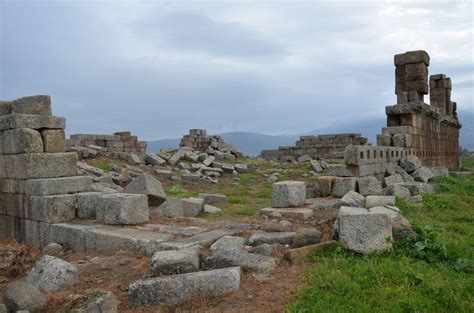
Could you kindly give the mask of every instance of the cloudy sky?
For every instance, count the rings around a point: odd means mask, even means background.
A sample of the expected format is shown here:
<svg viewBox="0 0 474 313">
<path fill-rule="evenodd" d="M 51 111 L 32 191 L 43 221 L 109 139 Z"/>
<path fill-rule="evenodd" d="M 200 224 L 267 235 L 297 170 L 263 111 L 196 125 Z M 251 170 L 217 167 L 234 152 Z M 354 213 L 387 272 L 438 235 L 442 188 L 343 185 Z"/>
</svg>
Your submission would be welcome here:
<svg viewBox="0 0 474 313">
<path fill-rule="evenodd" d="M 384 116 L 384 106 L 395 102 L 393 55 L 404 51 L 424 49 L 431 55 L 430 74 L 447 73 L 453 80 L 453 100 L 458 102 L 459 109 L 474 111 L 473 18 L 472 1 L 392 2 L 350 2 L 222 1 L 37 1 L 0 0 L 0 99 L 11 99 L 32 94 L 48 94 L 52 96 L 54 114 L 67 117 L 68 133 L 110 133 L 121 130 L 130 130 L 144 139 L 178 138 L 190 128 L 206 128 L 210 134 L 231 131 L 252 131 L 270 134 L 292 134 L 305 132 L 331 125 Z"/>
</svg>

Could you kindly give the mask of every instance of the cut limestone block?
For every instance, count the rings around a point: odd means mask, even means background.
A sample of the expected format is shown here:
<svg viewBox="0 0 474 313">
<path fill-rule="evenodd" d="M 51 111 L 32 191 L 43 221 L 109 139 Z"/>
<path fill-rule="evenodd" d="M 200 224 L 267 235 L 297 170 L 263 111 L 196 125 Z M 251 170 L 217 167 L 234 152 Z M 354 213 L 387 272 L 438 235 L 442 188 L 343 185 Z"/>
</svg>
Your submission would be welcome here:
<svg viewBox="0 0 474 313">
<path fill-rule="evenodd" d="M 391 221 L 389 217 L 385 214 L 369 213 L 366 209 L 366 213 L 362 213 L 358 211 L 354 214 L 348 213 L 339 215 L 336 222 L 338 226 L 339 241 L 345 245 L 349 249 L 359 253 L 368 254 L 378 251 L 382 251 L 391 247 L 392 232 Z"/>
<path fill-rule="evenodd" d="M 266 256 L 258 254 L 250 253 L 245 250 L 227 249 L 217 249 L 211 257 L 207 257 L 203 263 L 203 267 L 206 269 L 225 268 L 233 266 L 238 266 L 247 271 L 252 271 L 270 274 L 276 268 L 277 264 L 276 259 Z"/>
<path fill-rule="evenodd" d="M 11 154 L 34 153 L 39 153 L 43 152 L 43 145 L 40 133 L 34 129 L 24 128 L 19 128 L 17 129 L 5 130 L 2 135 L 3 139 L 3 154 Z"/>
<path fill-rule="evenodd" d="M 151 259 L 150 264 L 150 277 L 154 277 L 162 275 L 182 274 L 185 273 L 195 272 L 199 271 L 199 253 L 198 249 L 182 249 L 184 250 L 166 251 L 159 251 L 154 253 Z"/>
<path fill-rule="evenodd" d="M 149 206 L 157 207 L 163 203 L 166 199 L 166 195 L 163 189 L 161 182 L 152 176 L 147 174 L 142 174 L 133 180 L 130 184 L 125 187 L 124 192 L 134 194 L 142 194 L 148 196 L 148 202 Z"/>
<path fill-rule="evenodd" d="M 46 116 L 52 116 L 51 101 L 50 96 L 44 95 L 38 95 L 34 96 L 30 96 L 17 99 L 12 102 L 12 113 L 19 114 L 41 115 Z"/>
<path fill-rule="evenodd" d="M 333 183 L 336 177 L 332 176 L 320 176 L 322 177 L 318 177 L 317 181 L 315 183 L 315 195 L 318 197 L 326 197 L 331 196 L 332 191 Z"/>
<path fill-rule="evenodd" d="M 184 216 L 187 217 L 193 217 L 197 216 L 200 212 L 202 212 L 204 205 L 204 199 L 200 198 L 187 198 L 181 200 L 182 207 Z"/>
<path fill-rule="evenodd" d="M 363 207 L 365 206 L 365 202 L 366 200 L 364 196 L 354 191 L 349 191 L 349 192 L 345 194 L 343 198 L 341 199 L 341 203 L 343 206 L 354 207 Z"/>
<path fill-rule="evenodd" d="M 335 178 L 334 180 L 332 192 L 332 196 L 338 198 L 342 198 L 347 192 L 352 191 L 356 191 L 356 185 L 357 179 L 355 178 Z"/>
<path fill-rule="evenodd" d="M 45 130 L 41 130 L 41 135 L 43 142 L 43 148 L 44 152 L 51 153 L 65 152 L 65 135 L 63 130 L 57 130 L 59 129 L 54 130 L 46 129 Z"/>
<path fill-rule="evenodd" d="M 395 200 L 396 200 L 395 196 L 367 196 L 366 199 L 366 208 L 370 208 L 380 206 L 390 205 L 393 206 L 395 205 Z"/>
<path fill-rule="evenodd" d="M 240 286 L 240 267 L 228 268 L 169 276 L 152 278 L 136 281 L 129 286 L 129 293 L 134 305 L 158 304 L 165 305 L 177 305 L 196 297 L 201 296 L 218 296 L 238 290 Z"/>
<path fill-rule="evenodd" d="M 66 222 L 74 219 L 76 208 L 76 198 L 74 194 L 69 194 L 65 195 L 39 196 L 27 196 L 27 203 L 25 206 L 25 216 L 27 219 L 50 223 L 55 223 Z"/>
<path fill-rule="evenodd" d="M 228 200 L 227 196 L 219 194 L 214 194 L 200 193 L 199 196 L 199 198 L 203 198 L 205 200 L 205 204 L 210 204 L 227 203 L 228 201 Z"/>
<path fill-rule="evenodd" d="M 38 288 L 41 292 L 56 292 L 64 290 L 75 284 L 79 283 L 78 271 L 77 267 L 70 263 L 56 257 L 45 255 L 34 265 L 27 277 L 27 282 Z"/>
<path fill-rule="evenodd" d="M 36 179 L 32 179 L 24 182 L 24 193 L 28 195 L 45 195 L 66 194 L 70 194 L 91 191 L 92 189 L 92 178 L 85 176 L 73 176 L 69 177 L 54 178 Z"/>
<path fill-rule="evenodd" d="M 100 200 L 99 198 L 106 194 L 105 193 L 97 192 L 83 192 L 76 195 L 77 202 L 76 209 L 76 217 L 83 219 L 96 219 L 96 208 L 97 204 Z"/>
<path fill-rule="evenodd" d="M 104 195 L 99 198 L 96 209 L 96 217 L 97 221 L 106 224 L 122 224 L 129 225 L 145 223 L 149 221 L 149 213 L 148 200 L 145 195 L 118 193 Z"/>
<path fill-rule="evenodd" d="M 284 208 L 298 206 L 304 204 L 306 197 L 306 190 L 305 183 L 301 181 L 281 181 L 283 182 L 274 183 L 272 189 L 272 206 L 278 208 Z"/>
<path fill-rule="evenodd" d="M 29 115 L 27 114 L 11 114 L 9 115 L 0 116 L 0 131 L 2 130 L 22 128 L 29 128 L 38 130 L 41 129 L 65 129 L 65 119 L 63 118 L 51 116 Z"/>
<path fill-rule="evenodd" d="M 306 219 L 312 216 L 313 214 L 313 210 L 304 208 L 264 208 L 260 210 L 260 215 L 265 216 L 274 217 L 278 217 L 294 219 Z"/>
<path fill-rule="evenodd" d="M 0 166 L 4 169 L 0 168 L 0 178 L 24 179 L 47 178 L 51 178 L 69 176 L 75 176 L 77 172 L 76 164 L 77 162 L 77 153 L 30 153 L 28 154 L 6 155 L 0 155 Z"/>
<path fill-rule="evenodd" d="M 395 174 L 384 178 L 384 182 L 385 186 L 388 186 L 393 185 L 399 183 L 403 183 L 404 181 L 402 176 L 400 175 L 402 174 Z"/>
<path fill-rule="evenodd" d="M 366 177 L 358 178 L 357 181 L 359 193 L 364 196 L 373 195 L 380 195 L 382 191 L 382 186 L 380 182 L 379 182 L 377 178 L 370 176 Z"/>
<path fill-rule="evenodd" d="M 263 244 L 277 244 L 275 243 L 286 245 L 286 244 L 290 245 L 292 242 L 296 234 L 296 232 L 281 232 L 267 233 L 261 232 L 263 233 L 256 233 L 252 235 L 249 239 L 249 244 L 253 246 L 257 246 Z"/>
</svg>

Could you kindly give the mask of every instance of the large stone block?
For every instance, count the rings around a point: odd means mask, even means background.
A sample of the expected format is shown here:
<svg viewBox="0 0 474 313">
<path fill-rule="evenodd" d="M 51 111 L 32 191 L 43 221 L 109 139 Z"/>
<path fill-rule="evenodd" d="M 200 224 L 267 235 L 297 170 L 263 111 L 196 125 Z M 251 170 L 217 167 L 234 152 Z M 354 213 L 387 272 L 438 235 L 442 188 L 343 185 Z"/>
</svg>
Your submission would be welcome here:
<svg viewBox="0 0 474 313">
<path fill-rule="evenodd" d="M 81 252 L 86 251 L 86 236 L 89 231 L 95 229 L 95 225 L 69 224 L 71 223 L 59 223 L 57 224 L 49 224 L 49 228 L 42 232 L 43 237 L 42 241 L 46 244 L 51 242 L 55 242 L 67 247 L 74 251 Z"/>
<path fill-rule="evenodd" d="M 196 297 L 201 296 L 217 296 L 238 290 L 240 286 L 240 267 L 229 268 L 176 275 L 138 280 L 129 286 L 129 292 L 134 305 L 158 304 L 165 305 L 177 305 Z"/>
<path fill-rule="evenodd" d="M 192 248 L 194 249 L 186 249 L 174 251 L 159 251 L 154 253 L 151 259 L 150 264 L 150 276 L 153 277 L 164 275 L 180 274 L 199 271 L 199 253 L 198 249 Z"/>
<path fill-rule="evenodd" d="M 44 95 L 37 95 L 35 96 L 30 96 L 17 99 L 12 102 L 12 112 L 18 114 L 42 115 L 47 116 L 52 116 L 51 101 L 50 96 Z"/>
<path fill-rule="evenodd" d="M 105 224 L 139 224 L 148 222 L 149 218 L 149 210 L 147 197 L 144 195 L 132 194 L 117 193 L 113 194 L 108 194 L 100 197 L 96 208 L 96 220 Z"/>
<path fill-rule="evenodd" d="M 96 219 L 96 208 L 97 204 L 100 200 L 99 198 L 106 194 L 105 193 L 99 192 L 83 192 L 76 195 L 77 202 L 76 209 L 76 217 L 83 219 Z"/>
<path fill-rule="evenodd" d="M 204 205 L 204 199 L 200 198 L 185 198 L 187 199 L 182 199 L 181 203 L 184 217 L 193 217 L 197 216 L 200 212 L 202 212 Z"/>
<path fill-rule="evenodd" d="M 33 153 L 39 153 L 43 152 L 43 145 L 41 136 L 39 132 L 33 129 L 25 128 L 19 128 L 17 129 L 5 130 L 2 135 L 3 139 L 3 154 L 10 154 Z"/>
<path fill-rule="evenodd" d="M 385 214 L 371 213 L 364 209 L 352 208 L 355 209 L 354 213 L 348 212 L 339 215 L 337 219 L 337 228 L 339 236 L 339 241 L 345 245 L 349 249 L 358 252 L 358 253 L 369 254 L 376 251 L 382 251 L 391 247 L 392 232 L 391 221 L 389 217 Z"/>
<path fill-rule="evenodd" d="M 41 129 L 65 129 L 65 119 L 60 117 L 48 116 L 33 115 L 25 114 L 9 114 L 11 115 L 0 116 L 0 130 L 14 129 L 19 128 L 29 128 L 38 130 Z"/>
<path fill-rule="evenodd" d="M 51 256 L 45 255 L 34 265 L 27 277 L 27 282 L 38 288 L 41 292 L 56 292 L 64 290 L 74 285 L 79 283 L 78 270 L 76 266 L 61 259 Z"/>
<path fill-rule="evenodd" d="M 162 204 L 166 199 L 166 195 L 163 189 L 161 182 L 152 176 L 147 174 L 142 174 L 133 180 L 124 190 L 124 192 L 132 194 L 142 194 L 148 196 L 148 202 L 150 206 L 158 206 Z"/>
<path fill-rule="evenodd" d="M 31 179 L 21 183 L 24 187 L 20 188 L 21 192 L 23 192 L 28 195 L 44 195 L 67 194 L 72 194 L 76 193 L 92 191 L 92 178 L 87 176 L 71 176 L 69 177 L 52 178 L 38 179 Z"/>
<path fill-rule="evenodd" d="M 11 194 L 0 194 L 0 214 L 4 215 L 8 215 L 14 217 L 25 218 L 25 196 L 21 194 Z"/>
<path fill-rule="evenodd" d="M 76 197 L 72 194 L 68 194 L 66 195 L 38 196 L 28 196 L 25 208 L 25 217 L 32 220 L 50 223 L 57 223 L 70 221 L 75 218 L 76 204 Z"/>
<path fill-rule="evenodd" d="M 43 142 L 43 146 L 44 152 L 51 153 L 65 152 L 65 135 L 63 130 L 57 129 L 53 130 L 47 129 L 43 130 L 41 130 L 41 135 Z"/>
<path fill-rule="evenodd" d="M 272 207 L 282 208 L 293 207 L 298 206 L 304 204 L 306 196 L 306 190 L 305 183 L 300 181 L 281 181 L 283 182 L 274 183 L 272 189 Z"/>
<path fill-rule="evenodd" d="M 347 192 L 352 191 L 356 191 L 357 184 L 357 179 L 355 178 L 336 178 L 334 181 L 332 191 L 332 196 L 338 198 L 342 198 Z"/>
<path fill-rule="evenodd" d="M 364 196 L 373 195 L 380 195 L 382 191 L 382 186 L 378 179 L 372 176 L 370 176 L 366 177 L 358 178 L 357 181 L 358 189 L 360 194 Z"/>
<path fill-rule="evenodd" d="M 76 165 L 77 161 L 77 154 L 73 153 L 27 153 L 29 154 L 6 155 L 0 156 L 0 165 L 3 169 L 0 168 L 0 178 L 24 179 L 47 178 L 51 178 L 69 176 L 75 176 L 77 171 Z"/>
<path fill-rule="evenodd" d="M 315 195 L 318 197 L 327 197 L 331 195 L 332 193 L 332 189 L 333 183 L 336 178 L 337 177 L 331 176 L 320 176 L 322 177 L 318 177 L 315 183 L 314 189 L 315 191 Z"/>
</svg>

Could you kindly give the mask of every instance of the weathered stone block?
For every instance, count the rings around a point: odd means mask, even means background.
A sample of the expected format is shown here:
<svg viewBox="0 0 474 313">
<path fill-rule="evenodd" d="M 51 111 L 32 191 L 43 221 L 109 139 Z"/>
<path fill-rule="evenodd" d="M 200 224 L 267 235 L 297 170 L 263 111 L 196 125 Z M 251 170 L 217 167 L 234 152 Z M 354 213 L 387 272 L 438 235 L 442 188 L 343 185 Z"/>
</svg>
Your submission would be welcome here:
<svg viewBox="0 0 474 313">
<path fill-rule="evenodd" d="M 164 275 L 181 274 L 186 273 L 195 272 L 199 271 L 199 253 L 198 249 L 182 249 L 184 250 L 170 251 L 159 251 L 154 253 L 151 259 L 150 264 L 150 276 L 153 277 Z"/>
<path fill-rule="evenodd" d="M 182 202 L 182 205 L 183 213 L 185 217 L 193 217 L 197 216 L 200 212 L 202 212 L 204 205 L 204 199 L 200 198 L 189 198 L 185 199 L 182 199 L 181 204 Z"/>
<path fill-rule="evenodd" d="M 83 219 L 96 219 L 96 209 L 97 203 L 100 201 L 99 198 L 106 194 L 99 192 L 85 192 L 83 193 L 78 193 L 76 196 L 77 201 L 76 210 L 76 217 Z"/>
<path fill-rule="evenodd" d="M 199 196 L 199 198 L 203 198 L 205 202 L 205 204 L 212 204 L 227 203 L 228 201 L 228 200 L 227 196 L 219 194 L 212 194 L 204 193 L 200 193 Z"/>
<path fill-rule="evenodd" d="M 357 181 L 358 189 L 360 194 L 364 196 L 373 195 L 380 195 L 382 191 L 382 186 L 378 179 L 372 176 L 370 176 L 366 177 L 358 178 Z"/>
<path fill-rule="evenodd" d="M 149 206 L 158 206 L 162 204 L 166 199 L 166 195 L 163 189 L 161 182 L 152 176 L 147 174 L 142 174 L 133 180 L 124 190 L 125 193 L 138 194 L 143 194 L 147 196 L 148 200 Z"/>
<path fill-rule="evenodd" d="M 380 206 L 391 205 L 391 206 L 395 205 L 395 200 L 396 200 L 394 196 L 367 196 L 366 199 L 366 207 L 369 208 Z"/>
<path fill-rule="evenodd" d="M 44 152 L 54 153 L 63 152 L 65 151 L 65 135 L 63 130 L 57 130 L 59 129 L 54 130 L 46 129 L 45 130 L 41 130 L 41 135 L 43 142 L 43 146 Z"/>
<path fill-rule="evenodd" d="M 356 188 L 357 179 L 352 177 L 348 178 L 339 178 L 339 177 L 335 179 L 334 180 L 332 191 L 332 196 L 338 198 L 342 198 L 347 192 L 352 191 L 356 191 L 357 186 Z"/>
<path fill-rule="evenodd" d="M 19 128 L 17 129 L 5 130 L 2 135 L 3 139 L 3 154 L 10 154 L 33 153 L 39 153 L 43 152 L 43 145 L 40 133 L 34 129 L 24 128 Z"/>
<path fill-rule="evenodd" d="M 27 196 L 27 203 L 25 207 L 25 217 L 32 220 L 50 223 L 57 223 L 70 221 L 75 218 L 76 204 L 76 197 L 72 194 L 67 195 L 38 196 Z"/>
<path fill-rule="evenodd" d="M 46 255 L 41 258 L 33 267 L 27 277 L 27 282 L 38 288 L 41 292 L 56 292 L 64 290 L 73 285 L 79 283 L 78 271 L 77 267 L 70 263 L 55 257 Z"/>
<path fill-rule="evenodd" d="M 426 183 L 431 179 L 434 177 L 434 176 L 430 169 L 426 167 L 421 167 L 412 173 L 412 178 L 413 177 L 415 181 Z"/>
<path fill-rule="evenodd" d="M 30 96 L 17 99 L 12 102 L 12 113 L 19 114 L 24 114 L 39 115 L 50 116 L 52 115 L 51 102 L 50 96 L 44 95 L 37 95 L 35 96 Z"/>
<path fill-rule="evenodd" d="M 292 241 L 296 234 L 296 232 L 279 232 L 267 233 L 261 232 L 263 233 L 256 233 L 252 235 L 249 239 L 249 244 L 253 246 L 257 246 L 263 244 L 280 244 L 287 245 L 285 244 L 291 245 Z"/>
<path fill-rule="evenodd" d="M 28 195 L 43 195 L 66 194 L 70 194 L 91 191 L 92 189 L 92 178 L 85 176 L 72 176 L 70 177 L 51 178 L 39 179 L 34 179 L 28 180 L 24 182 L 24 193 Z"/>
<path fill-rule="evenodd" d="M 96 220 L 105 224 L 139 224 L 148 222 L 149 218 L 149 210 L 147 197 L 144 195 L 130 194 L 117 193 L 113 194 L 107 194 L 100 197 L 96 208 Z"/>
<path fill-rule="evenodd" d="M 138 280 L 129 286 L 129 291 L 132 301 L 136 305 L 154 304 L 171 305 L 177 305 L 198 296 L 217 296 L 238 290 L 240 286 L 240 267 L 222 269 L 177 275 L 162 277 L 151 278 L 143 280 Z"/>
<path fill-rule="evenodd" d="M 0 116 L 0 130 L 14 129 L 21 128 L 29 128 L 38 130 L 41 129 L 65 129 L 65 119 L 63 118 L 51 116 L 29 115 L 27 114 L 9 114 L 11 115 Z"/>
<path fill-rule="evenodd" d="M 77 155 L 74 153 L 30 153 L 28 154 L 6 155 L 0 156 L 0 166 L 3 166 L 3 172 L 0 168 L 0 178 L 24 179 L 47 178 L 51 178 L 69 176 L 75 176 L 77 171 L 76 165 L 77 161 Z"/>
<path fill-rule="evenodd" d="M 21 310 L 26 310 L 29 312 L 36 312 L 43 311 L 47 306 L 47 297 L 37 288 L 31 284 L 23 281 L 10 283 L 6 288 L 3 300 L 8 309 L 12 312 L 21 312 Z M 6 313 L 10 311 L 5 311 Z"/>
<path fill-rule="evenodd" d="M 332 193 L 332 189 L 333 183 L 336 178 L 337 177 L 331 176 L 321 176 L 316 179 L 314 190 L 315 190 L 315 195 L 318 197 L 326 197 L 331 195 Z"/>
<path fill-rule="evenodd" d="M 304 204 L 306 197 L 306 190 L 305 183 L 300 181 L 281 181 L 283 182 L 274 183 L 272 189 L 272 206 L 277 207 L 284 208 L 298 206 Z"/>
<path fill-rule="evenodd" d="M 306 219 L 312 216 L 313 214 L 313 210 L 304 208 L 264 208 L 260 210 L 260 216 L 278 217 L 294 219 Z"/>
<path fill-rule="evenodd" d="M 353 207 L 364 207 L 365 205 L 365 197 L 362 195 L 354 191 L 349 191 L 343 196 L 341 200 L 341 204 L 344 206 Z"/>
</svg>

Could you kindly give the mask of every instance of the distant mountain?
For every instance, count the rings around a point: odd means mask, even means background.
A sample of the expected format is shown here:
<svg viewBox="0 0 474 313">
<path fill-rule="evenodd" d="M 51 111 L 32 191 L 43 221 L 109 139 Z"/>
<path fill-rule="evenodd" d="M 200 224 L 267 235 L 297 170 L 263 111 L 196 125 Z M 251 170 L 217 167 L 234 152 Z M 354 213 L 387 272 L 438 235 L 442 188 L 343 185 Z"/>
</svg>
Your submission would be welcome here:
<svg viewBox="0 0 474 313">
<path fill-rule="evenodd" d="M 376 144 L 376 135 L 381 132 L 381 128 L 386 126 L 386 118 L 375 119 L 350 123 L 345 122 L 341 123 L 335 122 L 333 126 L 321 128 L 307 133 L 295 135 L 267 135 L 258 133 L 246 132 L 232 132 L 220 134 L 226 142 L 234 145 L 247 154 L 255 156 L 260 154 L 261 150 L 270 149 L 276 149 L 280 146 L 292 146 L 299 137 L 303 135 L 315 135 L 341 133 L 360 133 L 365 137 L 367 137 L 372 144 Z M 463 148 L 474 150 L 474 113 L 470 112 L 460 112 L 459 114 L 462 125 L 460 143 Z M 181 139 L 165 139 L 163 140 L 149 141 L 147 150 L 151 152 L 156 152 L 165 147 L 178 147 Z"/>
</svg>

